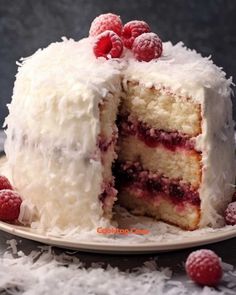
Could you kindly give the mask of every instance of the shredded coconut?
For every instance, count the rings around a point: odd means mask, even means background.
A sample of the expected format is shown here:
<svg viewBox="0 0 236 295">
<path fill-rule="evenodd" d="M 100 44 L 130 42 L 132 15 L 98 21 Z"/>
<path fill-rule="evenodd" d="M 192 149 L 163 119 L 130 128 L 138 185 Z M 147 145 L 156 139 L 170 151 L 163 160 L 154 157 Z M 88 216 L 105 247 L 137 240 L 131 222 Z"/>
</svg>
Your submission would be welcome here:
<svg viewBox="0 0 236 295">
<path fill-rule="evenodd" d="M 63 295 L 85 294 L 106 294 L 110 295 L 121 294 L 135 294 L 139 295 L 150 294 L 185 295 L 189 294 L 190 290 L 193 295 L 235 294 L 235 290 L 231 277 L 235 280 L 236 276 L 236 272 L 232 271 L 232 267 L 224 263 L 223 266 L 226 272 L 223 281 L 217 289 L 206 287 L 202 288 L 193 284 L 192 282 L 183 282 L 173 279 L 172 271 L 168 268 L 159 268 L 155 260 L 150 260 L 145 262 L 142 267 L 128 270 L 125 272 L 109 265 L 103 267 L 98 263 L 93 263 L 91 267 L 86 268 L 78 258 L 71 253 L 63 253 L 59 255 L 55 254 L 51 247 L 38 247 L 39 249 L 31 252 L 28 256 L 21 251 L 17 251 L 18 255 L 14 259 L 13 254 L 15 253 L 17 244 L 16 240 L 11 240 L 6 243 L 11 246 L 10 251 L 6 252 L 1 259 L 0 278 L 0 290 L 16 295 L 21 294 L 27 295 L 30 294 L 38 295 L 45 294 L 57 295 L 59 293 Z"/>
</svg>

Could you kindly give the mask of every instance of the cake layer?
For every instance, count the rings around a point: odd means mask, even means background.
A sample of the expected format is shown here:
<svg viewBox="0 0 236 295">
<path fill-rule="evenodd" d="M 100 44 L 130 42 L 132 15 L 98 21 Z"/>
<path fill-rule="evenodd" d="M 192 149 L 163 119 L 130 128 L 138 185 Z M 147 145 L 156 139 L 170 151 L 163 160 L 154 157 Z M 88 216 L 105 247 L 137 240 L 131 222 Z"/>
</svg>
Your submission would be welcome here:
<svg viewBox="0 0 236 295">
<path fill-rule="evenodd" d="M 200 218 L 200 211 L 199 207 L 191 204 L 185 204 L 185 206 L 179 207 L 173 204 L 171 200 L 167 198 L 160 197 L 158 202 L 147 200 L 136 195 L 135 191 L 131 189 L 123 189 L 119 194 L 119 203 L 125 207 L 131 210 L 133 214 L 140 215 L 145 215 L 153 217 L 159 220 L 162 220 L 171 224 L 173 224 L 187 230 L 192 230 L 197 229 Z"/>
<path fill-rule="evenodd" d="M 201 154 L 193 150 L 178 149 L 178 147 L 174 152 L 166 148 L 162 145 L 160 145 L 155 148 L 151 148 L 147 146 L 144 142 L 140 140 L 135 136 L 130 135 L 119 139 L 119 161 L 129 161 L 134 162 L 139 161 L 142 165 L 144 169 L 164 175 L 166 177 L 176 179 L 180 179 L 187 183 L 189 183 L 195 187 L 199 187 L 201 180 Z"/>
<path fill-rule="evenodd" d="M 190 149 L 194 149 L 194 145 L 195 141 L 187 135 L 179 132 L 166 132 L 162 130 L 156 129 L 141 121 L 136 118 L 132 115 L 126 114 L 128 115 L 123 115 L 118 117 L 118 125 L 121 136 L 135 135 L 149 147 L 156 147 L 161 144 L 167 148 L 174 151 L 178 148 Z"/>
<path fill-rule="evenodd" d="M 154 128 L 169 131 L 178 131 L 189 135 L 190 136 L 195 136 L 201 133 L 201 106 L 189 97 L 183 97 L 175 95 L 166 89 L 157 89 L 154 87 L 149 88 L 135 81 L 128 81 L 127 85 L 124 85 L 126 95 L 122 102 L 122 112 L 128 112 L 139 118 L 143 118 L 141 120 Z"/>
</svg>

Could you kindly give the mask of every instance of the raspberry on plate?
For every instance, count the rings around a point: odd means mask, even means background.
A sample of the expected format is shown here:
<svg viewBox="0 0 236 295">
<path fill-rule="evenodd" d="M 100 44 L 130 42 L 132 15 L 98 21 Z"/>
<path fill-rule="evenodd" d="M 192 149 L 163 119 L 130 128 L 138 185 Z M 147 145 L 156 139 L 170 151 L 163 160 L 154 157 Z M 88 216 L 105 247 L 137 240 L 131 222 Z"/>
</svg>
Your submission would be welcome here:
<svg viewBox="0 0 236 295">
<path fill-rule="evenodd" d="M 107 14 L 102 14 L 95 18 L 92 23 L 90 28 L 89 35 L 90 36 L 94 37 L 107 30 L 110 30 L 114 32 L 118 35 L 121 36 L 122 28 L 122 22 L 119 16 L 111 13 L 105 13 Z"/>
<path fill-rule="evenodd" d="M 226 207 L 225 213 L 224 215 L 226 224 L 231 225 L 236 225 L 236 200 L 235 202 L 229 203 L 227 209 Z"/>
<path fill-rule="evenodd" d="M 188 275 L 193 281 L 201 285 L 212 286 L 216 286 L 219 282 L 222 276 L 222 270 L 221 261 L 220 259 L 213 251 L 205 249 L 201 249 L 193 252 L 189 255 L 185 264 L 185 268 Z"/>
<path fill-rule="evenodd" d="M 104 32 L 97 36 L 94 45 L 93 50 L 96 57 L 104 57 L 108 59 L 109 58 L 117 58 L 121 56 L 123 49 L 123 44 L 121 38 L 115 33 L 112 31 L 108 30 Z"/>
<path fill-rule="evenodd" d="M 6 189 L 13 190 L 13 188 L 9 180 L 4 176 L 0 175 L 0 190 Z"/>
<path fill-rule="evenodd" d="M 155 59 L 161 56 L 162 52 L 162 42 L 160 38 L 154 33 L 143 33 L 143 34 L 137 37 L 134 41 L 133 45 L 132 50 L 136 59 L 139 61 L 144 61 L 148 62 L 153 59 Z"/>
<path fill-rule="evenodd" d="M 122 31 L 122 40 L 124 44 L 125 47 L 131 49 L 134 41 L 137 37 L 144 33 L 147 33 L 151 31 L 149 26 L 146 22 L 142 21 L 134 20 L 125 24 Z"/>
<path fill-rule="evenodd" d="M 14 191 L 7 189 L 0 191 L 0 220 L 3 221 L 14 221 L 18 219 L 20 211 L 20 207 L 22 202 L 22 200 L 18 193 Z"/>
</svg>

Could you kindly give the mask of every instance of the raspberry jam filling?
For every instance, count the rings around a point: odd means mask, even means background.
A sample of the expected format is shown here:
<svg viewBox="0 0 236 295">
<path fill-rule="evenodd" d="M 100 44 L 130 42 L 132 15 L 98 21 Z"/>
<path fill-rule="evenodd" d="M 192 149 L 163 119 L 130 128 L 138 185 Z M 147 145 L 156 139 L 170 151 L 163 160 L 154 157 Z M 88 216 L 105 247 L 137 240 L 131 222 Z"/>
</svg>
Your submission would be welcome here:
<svg viewBox="0 0 236 295">
<path fill-rule="evenodd" d="M 165 147 L 173 151 L 174 151 L 178 148 L 184 148 L 190 150 L 194 149 L 194 142 L 188 135 L 177 132 L 168 132 L 161 130 L 149 127 L 146 123 L 136 120 L 132 116 L 128 115 L 123 115 L 118 118 L 118 123 L 120 134 L 124 136 L 131 135 L 136 136 L 148 146 L 154 148 L 161 144 Z"/>
<path fill-rule="evenodd" d="M 98 144 L 98 146 L 102 153 L 103 152 L 107 152 L 107 151 L 111 145 L 116 143 L 117 139 L 117 134 L 115 131 L 110 139 L 108 139 L 106 138 L 101 135 L 99 136 L 97 146 Z"/>
<path fill-rule="evenodd" d="M 117 163 L 115 169 L 116 175 L 116 179 L 117 187 L 127 188 L 131 187 L 141 191 L 144 198 L 151 199 L 155 198 L 159 195 L 170 197 L 172 202 L 176 204 L 180 204 L 186 202 L 198 206 L 200 205 L 200 200 L 198 191 L 190 186 L 190 184 L 183 183 L 179 180 L 175 179 L 171 179 L 143 169 L 140 163 L 136 162 L 134 163 L 128 162 L 123 163 Z"/>
<path fill-rule="evenodd" d="M 103 183 L 103 192 L 100 194 L 99 199 L 102 203 L 104 208 L 105 207 L 109 204 L 109 200 L 114 200 L 116 199 L 117 191 L 114 187 L 114 184 L 111 182 L 107 182 L 109 183 Z"/>
<path fill-rule="evenodd" d="M 106 140 L 100 139 L 98 142 L 99 149 L 103 152 L 106 152 L 109 148 L 113 142 L 112 140 L 108 141 Z"/>
</svg>

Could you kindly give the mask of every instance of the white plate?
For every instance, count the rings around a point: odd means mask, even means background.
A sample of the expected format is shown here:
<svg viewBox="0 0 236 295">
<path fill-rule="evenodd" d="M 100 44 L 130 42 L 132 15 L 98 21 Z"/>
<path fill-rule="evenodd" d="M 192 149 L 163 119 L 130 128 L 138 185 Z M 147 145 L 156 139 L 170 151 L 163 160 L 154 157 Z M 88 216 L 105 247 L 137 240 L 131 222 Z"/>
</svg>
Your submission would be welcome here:
<svg viewBox="0 0 236 295">
<path fill-rule="evenodd" d="M 89 252 L 107 253 L 126 254 L 148 253 L 170 251 L 204 245 L 225 240 L 236 237 L 236 227 L 231 228 L 227 227 L 227 230 L 221 230 L 209 232 L 199 235 L 196 230 L 196 235 L 187 237 L 183 236 L 181 239 L 172 241 L 163 239 L 162 241 L 151 242 L 147 242 L 143 241 L 140 243 L 132 243 L 128 241 L 126 242 L 122 241 L 122 244 L 114 243 L 111 241 L 93 242 L 89 241 L 78 241 L 77 239 L 71 238 L 54 237 L 52 236 L 40 234 L 33 229 L 21 226 L 9 224 L 0 221 L 0 230 L 7 232 L 20 237 L 58 247 Z"/>
</svg>

